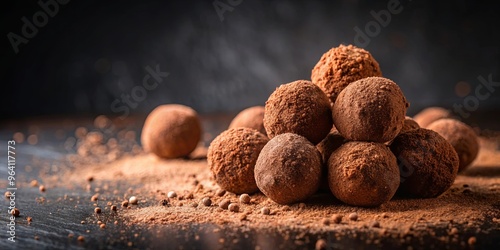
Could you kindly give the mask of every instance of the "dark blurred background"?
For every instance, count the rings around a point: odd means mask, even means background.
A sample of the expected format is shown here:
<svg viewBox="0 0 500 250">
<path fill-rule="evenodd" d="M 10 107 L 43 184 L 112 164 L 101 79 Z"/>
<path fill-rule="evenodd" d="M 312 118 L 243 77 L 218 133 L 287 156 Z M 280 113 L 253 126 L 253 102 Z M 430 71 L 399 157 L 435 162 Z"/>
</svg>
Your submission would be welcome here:
<svg viewBox="0 0 500 250">
<path fill-rule="evenodd" d="M 454 104 L 462 104 L 467 97 L 476 107 L 474 111 L 497 110 L 500 103 L 500 87 L 490 88 L 489 96 L 474 104 L 475 88 L 480 84 L 479 76 L 499 82 L 500 54 L 500 35 L 499 8 L 486 1 L 400 1 L 399 12 L 383 25 L 373 26 L 376 19 L 370 12 L 388 11 L 388 3 L 395 4 L 399 1 L 262 1 L 240 0 L 172 1 L 131 1 L 59 0 L 3 2 L 0 19 L 2 36 L 0 74 L 2 97 L 0 101 L 0 119 L 13 119 L 50 115 L 84 115 L 105 114 L 121 116 L 146 113 L 161 103 L 179 103 L 191 106 L 203 114 L 226 112 L 233 113 L 251 105 L 263 105 L 269 95 L 278 85 L 299 79 L 310 79 L 311 70 L 324 52 L 340 44 L 355 44 L 356 28 L 371 34 L 370 41 L 361 43 L 379 62 L 384 75 L 398 83 L 411 103 L 409 114 L 414 114 L 425 106 L 436 105 L 452 108 Z M 34 25 L 36 32 L 26 27 L 26 20 Z M 45 11 L 40 3 L 46 3 L 49 11 Z M 165 72 L 154 75 L 149 72 L 156 70 Z M 155 79 L 162 80 L 155 85 Z"/>
</svg>

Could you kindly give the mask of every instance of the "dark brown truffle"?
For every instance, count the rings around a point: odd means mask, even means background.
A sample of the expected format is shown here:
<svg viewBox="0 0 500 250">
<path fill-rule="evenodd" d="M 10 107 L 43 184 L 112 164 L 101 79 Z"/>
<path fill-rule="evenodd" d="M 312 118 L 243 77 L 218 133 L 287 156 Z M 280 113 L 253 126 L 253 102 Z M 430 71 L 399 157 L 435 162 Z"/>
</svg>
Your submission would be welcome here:
<svg viewBox="0 0 500 250">
<path fill-rule="evenodd" d="M 479 146 L 476 134 L 472 128 L 464 123 L 454 119 L 445 118 L 436 121 L 430 124 L 427 128 L 434 131 L 438 133 L 446 139 L 454 148 L 458 155 L 459 159 L 459 172 L 467 168 L 474 160 L 477 156 L 479 150 Z"/>
<path fill-rule="evenodd" d="M 243 110 L 234 117 L 229 126 L 229 128 L 246 127 L 255 129 L 265 135 L 267 135 L 266 131 L 263 124 L 264 112 L 264 106 L 255 106 Z"/>
<path fill-rule="evenodd" d="M 189 107 L 175 104 L 157 106 L 148 116 L 145 121 L 141 137 L 142 144 L 146 152 L 152 152 L 158 156 L 164 158 L 175 158 L 187 156 L 196 148 L 201 137 L 201 125 L 197 113 Z"/>
<path fill-rule="evenodd" d="M 367 77 L 378 76 L 383 76 L 378 63 L 369 52 L 361 48 L 356 47 L 352 45 L 341 45 L 338 47 L 332 48 L 322 56 L 313 69 L 311 76 L 312 82 L 317 85 L 326 93 L 332 104 L 335 103 L 336 98 L 344 88 L 353 82 Z"/>
<path fill-rule="evenodd" d="M 400 172 L 401 182 L 398 191 L 402 195 L 425 198 L 436 197 L 443 193 L 451 187 L 456 177 L 459 163 L 458 156 L 453 147 L 448 141 L 437 133 L 431 130 L 420 128 L 399 135 L 394 139 L 390 147 L 397 159 Z"/>
<path fill-rule="evenodd" d="M 390 200 L 397 191 L 399 184 L 399 171 L 395 157 L 385 145 L 379 143 L 367 142 L 358 142 L 352 141 L 344 144 L 338 149 L 332 153 L 328 162 L 328 178 L 330 189 L 336 198 L 350 205 L 361 206 L 378 206 Z"/>
<path fill-rule="evenodd" d="M 448 110 L 440 107 L 430 107 L 424 109 L 414 116 L 413 119 L 418 123 L 421 128 L 425 128 L 433 122 L 440 119 L 445 118 L 452 118 L 454 117 L 452 113 Z"/>
<path fill-rule="evenodd" d="M 266 102 L 264 118 L 264 126 L 269 137 L 272 138 L 279 134 L 286 133 L 294 133 L 305 137 L 314 144 L 319 143 L 329 132 L 333 125 L 331 109 L 328 99 L 319 87 L 309 81 L 303 80 L 299 80 L 287 84 L 283 84 L 274 91 Z"/>
<path fill-rule="evenodd" d="M 343 90 L 338 97 L 333 109 L 333 115 L 335 126 L 343 137 L 349 140 L 381 142 L 381 143 L 389 141 L 395 137 L 400 131 L 403 126 L 403 121 L 409 104 L 397 84 L 388 79 L 380 77 L 368 77 L 352 83 Z"/>
<path fill-rule="evenodd" d="M 317 191 L 320 183 L 321 173 L 321 156 L 315 146 L 304 137 L 290 133 L 285 133 L 276 136 L 267 143 L 262 150 L 258 158 L 255 168 L 255 176 L 257 185 L 262 192 L 270 199 L 280 204 L 288 204 L 298 202 L 306 199 Z"/>
<path fill-rule="evenodd" d="M 240 127 L 226 130 L 214 139 L 209 146 L 207 156 L 208 164 L 216 182 L 222 189 L 238 194 L 245 193 L 253 193 L 258 191 L 254 176 L 254 168 L 260 152 L 269 139 L 266 136 L 254 129 Z"/>
</svg>

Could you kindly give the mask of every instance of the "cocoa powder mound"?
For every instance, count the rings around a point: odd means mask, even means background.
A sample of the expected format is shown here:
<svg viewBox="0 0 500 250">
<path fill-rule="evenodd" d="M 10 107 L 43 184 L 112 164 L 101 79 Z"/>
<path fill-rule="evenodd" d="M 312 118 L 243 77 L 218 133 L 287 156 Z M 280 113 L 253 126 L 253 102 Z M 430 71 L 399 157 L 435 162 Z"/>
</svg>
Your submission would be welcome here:
<svg viewBox="0 0 500 250">
<path fill-rule="evenodd" d="M 446 139 L 454 148 L 458 155 L 459 159 L 459 172 L 465 170 L 475 159 L 479 151 L 479 147 L 476 134 L 472 128 L 464 123 L 454 119 L 444 118 L 434 122 L 430 124 L 427 128 L 434 131 L 438 133 Z"/>
<path fill-rule="evenodd" d="M 384 144 L 365 142 L 358 142 L 352 141 L 344 144 L 337 150 L 333 152 L 328 161 L 328 180 L 330 188 L 335 197 L 348 204 L 358 206 L 378 206 L 388 201 L 392 198 L 399 186 L 399 170 L 397 164 L 396 158 Z"/>
<path fill-rule="evenodd" d="M 244 193 L 253 193 L 258 191 L 254 175 L 254 168 L 261 150 L 269 140 L 266 136 L 254 129 L 238 127 L 226 130 L 214 139 L 209 146 L 207 156 L 208 164 L 215 180 L 222 188 L 228 191 L 239 194 Z"/>
<path fill-rule="evenodd" d="M 273 138 L 277 135 L 284 133 L 294 133 L 305 137 L 314 144 L 318 143 L 326 137 L 333 125 L 331 108 L 327 96 L 322 92 L 320 88 L 309 81 L 303 80 L 300 80 L 279 86 L 270 96 L 265 105 L 264 124 L 269 138 Z"/>
<path fill-rule="evenodd" d="M 397 158 L 401 177 L 401 183 L 398 192 L 403 195 L 425 198 L 437 197 L 450 188 L 454 181 L 457 175 L 459 162 L 458 156 L 453 147 L 448 141 L 437 133 L 431 130 L 419 128 L 421 129 L 412 130 L 397 136 L 393 141 L 390 147 L 392 151 Z"/>
<path fill-rule="evenodd" d="M 366 77 L 379 76 L 383 76 L 378 63 L 369 52 L 361 48 L 351 45 L 341 45 L 331 49 L 323 55 L 312 70 L 311 77 L 312 82 L 320 87 L 326 94 L 332 105 L 335 103 L 337 97 L 343 89 L 351 83 Z"/>
<path fill-rule="evenodd" d="M 335 126 L 342 136 L 349 140 L 378 142 L 382 143 L 392 140 L 402 129 L 406 111 L 409 105 L 399 86 L 391 80 L 381 77 L 368 77 L 349 84 L 339 95 L 333 107 L 333 117 Z"/>
</svg>

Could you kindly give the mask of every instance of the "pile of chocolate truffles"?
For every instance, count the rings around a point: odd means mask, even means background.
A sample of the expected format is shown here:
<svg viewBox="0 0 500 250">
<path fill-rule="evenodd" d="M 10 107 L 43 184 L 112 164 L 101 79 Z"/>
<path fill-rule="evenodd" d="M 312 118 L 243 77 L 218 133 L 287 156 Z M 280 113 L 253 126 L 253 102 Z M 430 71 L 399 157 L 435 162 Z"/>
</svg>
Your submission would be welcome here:
<svg viewBox="0 0 500 250">
<path fill-rule="evenodd" d="M 208 150 L 208 162 L 215 180 L 222 188 L 235 193 L 250 193 L 260 191 L 272 200 L 280 204 L 287 204 L 303 201 L 322 190 L 329 190 L 339 200 L 349 205 L 370 207 L 382 205 L 394 196 L 428 198 L 438 196 L 448 190 L 455 180 L 459 169 L 465 169 L 477 155 L 477 140 L 472 129 L 459 121 L 447 119 L 451 117 L 450 113 L 440 108 L 431 109 L 430 115 L 418 114 L 415 121 L 406 114 L 409 104 L 401 90 L 395 82 L 383 77 L 378 63 L 368 51 L 351 45 L 341 45 L 325 53 L 312 71 L 311 80 L 300 80 L 281 85 L 271 94 L 264 107 L 253 107 L 243 111 L 235 117 L 229 129 L 218 136 L 211 144 Z M 430 129 L 422 128 L 436 121 Z M 468 137 L 465 144 L 462 137 Z"/>
</svg>

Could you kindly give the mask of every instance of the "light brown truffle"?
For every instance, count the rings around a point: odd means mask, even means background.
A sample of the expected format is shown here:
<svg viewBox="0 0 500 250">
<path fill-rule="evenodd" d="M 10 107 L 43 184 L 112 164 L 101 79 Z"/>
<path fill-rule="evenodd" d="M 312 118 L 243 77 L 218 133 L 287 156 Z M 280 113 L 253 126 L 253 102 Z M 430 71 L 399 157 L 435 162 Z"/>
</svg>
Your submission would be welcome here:
<svg viewBox="0 0 500 250">
<path fill-rule="evenodd" d="M 266 136 L 254 129 L 240 127 L 229 129 L 223 132 L 212 141 L 209 147 L 207 156 L 208 164 L 212 173 L 216 183 L 223 189 L 238 194 L 247 193 L 249 194 L 258 191 L 254 176 L 254 168 L 259 154 L 268 141 Z"/>
<path fill-rule="evenodd" d="M 406 111 L 409 105 L 398 85 L 387 78 L 377 77 L 368 77 L 352 83 L 343 90 L 338 97 L 333 109 L 333 117 L 335 126 L 342 136 L 349 140 L 381 142 L 382 143 L 392 140 L 402 129 Z"/>
<path fill-rule="evenodd" d="M 264 112 L 264 106 L 255 106 L 243 110 L 234 117 L 229 126 L 229 128 L 246 127 L 255 129 L 265 135 L 267 135 L 266 131 L 263 124 Z"/>
<path fill-rule="evenodd" d="M 169 104 L 167 105 L 161 105 L 154 109 L 147 117 L 142 131 L 141 140 L 145 151 L 153 153 L 162 158 L 175 158 L 187 156 L 196 148 L 201 137 L 201 125 L 196 111 L 187 106 L 175 104 Z"/>
<path fill-rule="evenodd" d="M 361 48 L 351 45 L 340 45 L 339 47 L 335 47 L 324 53 L 313 69 L 311 76 L 312 82 L 317 85 L 326 93 L 332 104 L 333 104 L 342 90 L 351 83 L 366 77 L 379 76 L 383 76 L 378 63 L 369 52 Z"/>
<path fill-rule="evenodd" d="M 422 110 L 412 118 L 418 123 L 421 128 L 425 128 L 432 123 L 440 119 L 447 118 L 454 118 L 453 114 L 449 110 L 439 107 L 429 107 Z"/>
<path fill-rule="evenodd" d="M 314 144 L 319 143 L 329 132 L 333 125 L 331 109 L 328 99 L 319 87 L 309 81 L 303 80 L 299 80 L 287 84 L 283 84 L 274 91 L 266 102 L 264 118 L 264 126 L 269 137 L 272 138 L 280 134 L 287 133 L 294 133 L 305 137 Z"/>
<path fill-rule="evenodd" d="M 336 198 L 350 205 L 361 206 L 378 206 L 390 200 L 397 191 L 399 184 L 399 171 L 396 158 L 386 146 L 380 143 L 351 141 L 344 144 L 337 150 L 333 152 L 328 162 L 328 178 L 330 189 Z"/>
<path fill-rule="evenodd" d="M 427 198 L 436 197 L 440 195 L 450 188 L 456 178 L 459 164 L 458 156 L 453 147 L 448 141 L 437 133 L 431 130 L 420 128 L 399 135 L 394 139 L 390 147 L 397 159 L 401 178 L 398 194 L 413 197 Z"/>
<path fill-rule="evenodd" d="M 420 127 L 416 121 L 410 117 L 408 116 L 406 116 L 404 120 L 403 126 L 400 132 L 400 133 L 404 133 L 408 131 L 413 130 L 420 128 Z"/>
<path fill-rule="evenodd" d="M 445 118 L 436 121 L 430 124 L 427 128 L 434 131 L 438 133 L 446 139 L 454 148 L 458 155 L 459 159 L 459 172 L 464 170 L 474 161 L 477 156 L 479 150 L 479 146 L 476 134 L 472 128 L 464 123 L 454 119 Z"/>
<path fill-rule="evenodd" d="M 320 183 L 321 173 L 321 156 L 315 146 L 304 137 L 290 133 L 285 133 L 276 136 L 267 143 L 262 150 L 258 158 L 255 168 L 255 176 L 257 185 L 262 192 L 269 198 L 279 204 L 289 204 L 305 200 L 317 191 Z"/>
</svg>

